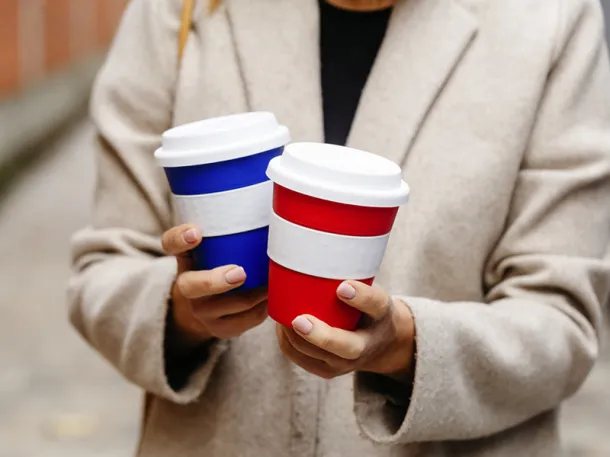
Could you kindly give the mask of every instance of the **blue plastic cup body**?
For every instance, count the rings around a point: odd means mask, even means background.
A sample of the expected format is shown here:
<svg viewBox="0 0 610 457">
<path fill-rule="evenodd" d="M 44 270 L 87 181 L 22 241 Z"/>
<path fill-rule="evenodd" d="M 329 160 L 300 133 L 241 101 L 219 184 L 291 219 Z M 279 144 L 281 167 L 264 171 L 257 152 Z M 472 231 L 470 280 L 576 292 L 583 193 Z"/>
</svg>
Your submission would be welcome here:
<svg viewBox="0 0 610 457">
<path fill-rule="evenodd" d="M 178 167 L 168 167 L 164 168 L 173 195 L 195 196 L 229 191 L 262 183 L 269 179 L 266 175 L 266 169 L 271 159 L 282 154 L 284 148 L 280 147 L 253 155 L 215 163 Z M 204 237 L 202 243 L 191 252 L 197 270 L 208 270 L 231 264 L 243 267 L 248 277 L 241 288 L 243 290 L 266 286 L 268 282 L 269 259 L 267 253 L 269 226 L 244 232 L 210 237 Z"/>
</svg>

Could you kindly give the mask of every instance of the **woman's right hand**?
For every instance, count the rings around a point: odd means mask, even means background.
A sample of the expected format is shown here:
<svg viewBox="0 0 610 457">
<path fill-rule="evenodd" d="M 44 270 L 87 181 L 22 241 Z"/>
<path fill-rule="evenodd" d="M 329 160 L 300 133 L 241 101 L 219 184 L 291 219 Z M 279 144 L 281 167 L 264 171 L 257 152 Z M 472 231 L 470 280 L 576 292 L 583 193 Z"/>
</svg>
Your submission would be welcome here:
<svg viewBox="0 0 610 457">
<path fill-rule="evenodd" d="M 162 240 L 163 248 L 167 254 L 176 256 L 178 264 L 178 274 L 171 291 L 173 324 L 183 344 L 196 345 L 212 338 L 230 338 L 238 336 L 263 322 L 267 316 L 267 288 L 245 291 L 237 291 L 231 294 L 224 293 L 243 285 L 247 274 L 240 266 L 230 265 L 206 271 L 192 271 L 192 261 L 188 252 L 200 244 L 202 239 L 199 229 L 192 225 L 185 224 L 170 229 L 164 233 Z"/>
</svg>

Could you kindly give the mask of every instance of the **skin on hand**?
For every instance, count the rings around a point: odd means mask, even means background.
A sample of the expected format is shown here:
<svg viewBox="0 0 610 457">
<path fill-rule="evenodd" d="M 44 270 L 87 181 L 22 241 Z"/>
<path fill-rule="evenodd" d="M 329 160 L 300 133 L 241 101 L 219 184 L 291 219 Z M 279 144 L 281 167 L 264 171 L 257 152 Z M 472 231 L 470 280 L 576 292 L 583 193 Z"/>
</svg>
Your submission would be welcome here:
<svg viewBox="0 0 610 457">
<path fill-rule="evenodd" d="M 281 351 L 293 362 L 305 370 L 325 379 L 329 379 L 355 371 L 364 371 L 394 376 L 403 379 L 412 375 L 415 341 L 415 328 L 412 314 L 407 305 L 400 301 L 392 298 L 383 290 L 355 281 L 344 281 L 337 290 L 337 295 L 345 303 L 363 312 L 365 316 L 359 330 L 348 331 L 332 327 L 310 315 L 299 316 L 293 322 L 293 328 L 288 328 L 277 324 L 276 331 Z"/>
<path fill-rule="evenodd" d="M 358 11 L 365 12 L 376 11 L 388 8 L 394 6 L 397 0 L 325 0 L 330 4 L 336 7 L 347 10 L 352 11 Z"/>
<path fill-rule="evenodd" d="M 196 345 L 212 338 L 230 338 L 235 337 L 260 324 L 267 318 L 267 288 L 245 291 L 236 291 L 230 294 L 225 293 L 242 285 L 246 279 L 246 273 L 243 268 L 235 265 L 229 265 L 206 271 L 192 271 L 192 262 L 187 252 L 200 245 L 202 239 L 201 232 L 196 226 L 185 224 L 170 229 L 163 235 L 162 243 L 165 254 L 177 256 L 178 272 L 171 291 L 173 323 L 184 343 L 190 345 Z"/>
</svg>

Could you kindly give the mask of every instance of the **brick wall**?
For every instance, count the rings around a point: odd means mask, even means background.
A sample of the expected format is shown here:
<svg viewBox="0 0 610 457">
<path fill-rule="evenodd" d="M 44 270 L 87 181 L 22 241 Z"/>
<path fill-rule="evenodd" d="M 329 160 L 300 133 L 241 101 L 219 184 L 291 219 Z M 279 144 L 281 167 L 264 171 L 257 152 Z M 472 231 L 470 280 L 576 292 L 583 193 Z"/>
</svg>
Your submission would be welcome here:
<svg viewBox="0 0 610 457">
<path fill-rule="evenodd" d="M 128 0 L 0 0 L 0 58 L 2 62 L 0 66 L 0 98 L 7 98 L 17 93 L 31 83 L 42 79 L 106 48 L 111 40 L 124 8 Z"/>
</svg>

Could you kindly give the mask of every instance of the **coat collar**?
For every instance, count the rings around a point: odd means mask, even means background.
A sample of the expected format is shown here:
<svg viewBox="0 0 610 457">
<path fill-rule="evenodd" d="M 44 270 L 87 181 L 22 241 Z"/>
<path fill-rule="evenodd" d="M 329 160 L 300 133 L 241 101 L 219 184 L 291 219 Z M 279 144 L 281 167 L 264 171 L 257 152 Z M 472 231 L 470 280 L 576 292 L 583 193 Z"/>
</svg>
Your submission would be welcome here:
<svg viewBox="0 0 610 457">
<path fill-rule="evenodd" d="M 476 19 L 456 0 L 406 0 L 397 2 L 384 41 L 363 92 L 348 140 L 348 145 L 383 155 L 398 163 L 402 162 L 430 108 L 450 74 L 464 54 L 477 29 Z M 289 126 L 295 141 L 323 141 L 323 122 L 319 51 L 319 13 L 317 0 L 232 0 L 227 2 L 227 12 L 236 45 L 236 56 L 240 64 L 251 110 L 272 110 L 284 124 Z"/>
<path fill-rule="evenodd" d="M 317 0 L 231 0 L 226 2 L 229 23 L 236 45 L 236 56 L 242 71 L 250 110 L 273 111 L 280 121 L 289 127 L 294 141 L 323 141 L 323 121 L 320 76 L 319 44 L 319 14 Z"/>
</svg>

